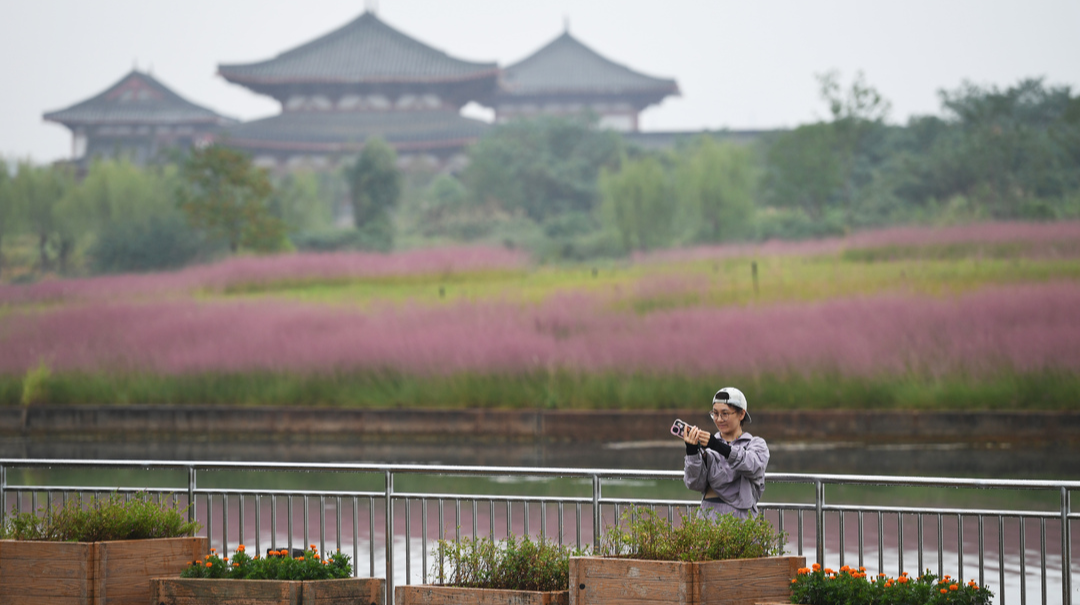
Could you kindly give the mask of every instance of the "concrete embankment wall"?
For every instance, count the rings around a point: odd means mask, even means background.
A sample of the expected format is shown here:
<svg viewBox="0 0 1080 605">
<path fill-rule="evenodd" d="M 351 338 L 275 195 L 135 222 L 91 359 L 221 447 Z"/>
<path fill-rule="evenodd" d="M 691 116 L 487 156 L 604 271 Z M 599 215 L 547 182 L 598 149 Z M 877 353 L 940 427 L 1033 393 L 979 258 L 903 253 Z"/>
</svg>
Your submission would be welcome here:
<svg viewBox="0 0 1080 605">
<path fill-rule="evenodd" d="M 710 425 L 706 410 L 620 411 L 508 410 L 471 409 L 461 410 L 369 409 L 129 405 L 125 406 L 33 406 L 29 408 L 0 408 L 0 435 L 72 437 L 107 440 L 116 437 L 167 435 L 171 437 L 281 439 L 431 436 L 516 440 L 596 441 L 609 442 L 669 439 L 668 429 L 675 417 L 702 426 Z M 884 442 L 1080 442 L 1080 412 L 1016 412 L 830 411 L 754 411 L 749 431 L 777 441 Z"/>
</svg>

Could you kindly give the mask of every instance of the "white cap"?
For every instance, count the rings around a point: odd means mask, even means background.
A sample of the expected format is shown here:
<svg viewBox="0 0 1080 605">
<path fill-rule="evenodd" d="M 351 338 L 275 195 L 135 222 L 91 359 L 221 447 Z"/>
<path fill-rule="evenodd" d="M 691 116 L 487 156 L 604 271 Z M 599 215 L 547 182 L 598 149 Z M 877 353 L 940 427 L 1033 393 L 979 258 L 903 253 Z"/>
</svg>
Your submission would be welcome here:
<svg viewBox="0 0 1080 605">
<path fill-rule="evenodd" d="M 711 403 L 722 403 L 742 409 L 746 413 L 745 418 L 746 424 L 750 424 L 752 420 L 747 410 L 747 403 L 745 395 L 739 389 L 732 387 L 725 387 L 716 392 Z"/>
</svg>

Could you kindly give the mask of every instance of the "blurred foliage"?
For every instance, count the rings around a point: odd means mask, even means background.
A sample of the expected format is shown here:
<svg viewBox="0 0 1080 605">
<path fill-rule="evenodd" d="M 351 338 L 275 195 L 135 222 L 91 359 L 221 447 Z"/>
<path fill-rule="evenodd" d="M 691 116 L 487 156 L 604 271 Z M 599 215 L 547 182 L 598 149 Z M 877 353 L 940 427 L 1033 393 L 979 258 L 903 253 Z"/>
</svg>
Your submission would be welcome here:
<svg viewBox="0 0 1080 605">
<path fill-rule="evenodd" d="M 568 212 L 593 213 L 599 201 L 597 177 L 602 168 L 613 168 L 618 165 L 623 146 L 620 135 L 612 131 L 593 128 L 588 121 L 551 117 L 516 121 L 496 127 L 469 150 L 469 164 L 462 174 L 462 180 L 476 203 L 493 205 L 511 214 L 520 214 L 538 222 Z"/>
<path fill-rule="evenodd" d="M 389 213 L 399 203 L 402 187 L 402 177 L 397 165 L 397 157 L 393 148 L 381 139 L 375 138 L 367 141 L 359 157 L 347 170 L 347 178 L 353 210 L 354 223 L 360 235 L 357 240 L 365 249 L 388 250 L 393 247 L 393 224 Z"/>
<path fill-rule="evenodd" d="M 266 172 L 252 165 L 250 158 L 242 153 L 220 145 L 212 145 L 193 150 L 181 167 L 182 184 L 177 190 L 178 203 L 193 226 L 226 241 L 230 252 L 235 253 L 243 246 L 257 252 L 268 252 L 285 249 L 288 245 L 283 220 L 271 214 L 268 201 L 273 189 Z"/>
<path fill-rule="evenodd" d="M 0 163 L 0 279 L 24 281 L 47 275 L 166 269 L 213 257 L 225 250 L 278 251 L 294 246 L 303 250 L 385 250 L 466 242 L 526 249 L 539 262 L 617 257 L 639 250 L 714 243 L 837 236 L 859 229 L 898 224 L 950 225 L 992 220 L 1052 221 L 1080 218 L 1080 97 L 1069 88 L 1030 78 L 1005 88 L 968 83 L 940 92 L 941 110 L 935 115 L 914 116 L 904 124 L 888 123 L 890 103 L 860 72 L 846 83 L 832 71 L 817 78 L 825 119 L 738 142 L 722 133 L 706 133 L 661 150 L 635 147 L 614 131 L 598 129 L 591 120 L 547 117 L 495 125 L 470 149 L 462 172 L 398 171 L 394 149 L 381 140 L 371 140 L 357 159 L 335 171 L 264 174 L 240 154 L 219 145 L 171 157 L 175 163 L 140 167 L 123 160 L 37 166 L 27 161 Z M 355 229 L 344 228 L 350 205 Z"/>
</svg>

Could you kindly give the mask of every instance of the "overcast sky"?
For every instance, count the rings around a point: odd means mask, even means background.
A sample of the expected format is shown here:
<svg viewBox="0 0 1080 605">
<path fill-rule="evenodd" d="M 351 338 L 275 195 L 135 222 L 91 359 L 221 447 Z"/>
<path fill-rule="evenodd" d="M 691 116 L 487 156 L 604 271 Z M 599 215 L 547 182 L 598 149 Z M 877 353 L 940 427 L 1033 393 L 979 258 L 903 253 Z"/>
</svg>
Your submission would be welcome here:
<svg viewBox="0 0 1080 605">
<path fill-rule="evenodd" d="M 642 130 L 748 129 L 791 126 L 825 116 L 825 108 L 818 98 L 815 74 L 838 69 L 845 85 L 858 70 L 893 103 L 892 122 L 939 111 L 937 90 L 955 88 L 964 80 L 1004 87 L 1028 76 L 1080 90 L 1080 2 L 1073 0 L 468 0 L 378 0 L 378 16 L 401 31 L 458 58 L 507 64 L 520 60 L 557 36 L 568 20 L 571 33 L 603 55 L 648 74 L 676 79 L 683 93 L 643 112 Z M 70 135 L 66 127 L 42 121 L 42 113 L 70 106 L 104 90 L 135 66 L 147 69 L 185 98 L 227 115 L 245 120 L 277 113 L 277 103 L 217 77 L 217 64 L 265 60 L 357 18 L 371 0 L 0 0 L 0 155 L 49 161 L 70 155 Z"/>
</svg>

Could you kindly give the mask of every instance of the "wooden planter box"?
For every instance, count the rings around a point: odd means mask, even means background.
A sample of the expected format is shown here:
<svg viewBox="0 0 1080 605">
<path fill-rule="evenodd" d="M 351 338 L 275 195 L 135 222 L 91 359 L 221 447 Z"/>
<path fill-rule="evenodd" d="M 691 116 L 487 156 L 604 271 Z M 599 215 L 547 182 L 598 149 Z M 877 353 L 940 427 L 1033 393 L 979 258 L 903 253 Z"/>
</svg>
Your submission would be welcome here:
<svg viewBox="0 0 1080 605">
<path fill-rule="evenodd" d="M 589 557 L 571 557 L 569 567 L 570 605 L 592 605 L 643 602 L 658 604 L 701 605 L 748 605 L 789 598 L 791 579 L 795 577 L 798 569 L 805 566 L 805 557 L 784 556 L 764 558 L 700 562 L 678 562 Z"/>
<path fill-rule="evenodd" d="M 385 580 L 352 578 L 308 581 L 212 579 L 178 578 L 156 578 L 150 581 L 150 596 L 147 603 L 155 605 L 385 605 Z"/>
<path fill-rule="evenodd" d="M 567 591 L 544 592 L 453 587 L 430 585 L 420 585 L 416 586 L 399 586 L 395 588 L 395 605 L 568 605 L 569 596 Z"/>
<path fill-rule="evenodd" d="M 0 540 L 0 602 L 4 605 L 147 605 L 150 601 L 150 577 L 178 574 L 194 560 L 202 559 L 208 551 L 208 540 L 204 537 L 172 538 L 84 543 Z"/>
</svg>

